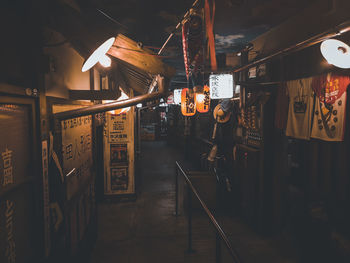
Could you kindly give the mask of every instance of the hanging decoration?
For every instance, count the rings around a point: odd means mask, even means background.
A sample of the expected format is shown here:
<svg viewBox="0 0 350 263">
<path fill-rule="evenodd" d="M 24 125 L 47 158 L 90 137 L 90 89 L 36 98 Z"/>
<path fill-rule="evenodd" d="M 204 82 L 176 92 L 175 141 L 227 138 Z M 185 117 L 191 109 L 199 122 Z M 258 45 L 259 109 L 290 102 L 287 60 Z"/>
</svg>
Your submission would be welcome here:
<svg viewBox="0 0 350 263">
<path fill-rule="evenodd" d="M 205 0 L 205 17 L 206 31 L 208 42 L 208 48 L 207 46 L 208 52 L 206 53 L 210 55 L 210 62 L 212 71 L 216 71 L 217 69 L 217 65 L 215 49 L 215 41 L 213 29 L 214 25 L 215 9 L 215 0 L 211 0 L 212 4 L 210 8 L 209 0 Z"/>
<path fill-rule="evenodd" d="M 195 94 L 196 106 L 197 111 L 201 113 L 205 113 L 209 111 L 210 105 L 210 90 L 208 86 L 206 85 L 204 86 L 195 86 L 194 89 Z"/>
<path fill-rule="evenodd" d="M 197 75 L 198 71 L 200 71 L 200 67 L 203 62 L 203 49 L 202 44 L 203 46 L 202 25 L 202 17 L 199 10 L 190 9 L 190 13 L 189 17 L 184 20 L 182 27 L 182 35 L 183 49 L 185 69 L 187 78 L 188 80 L 190 76 Z"/>
<path fill-rule="evenodd" d="M 184 88 L 183 90 L 182 88 L 181 99 L 181 111 L 184 116 L 191 116 L 195 115 L 196 111 L 195 95 L 193 91 L 193 89 Z"/>
</svg>

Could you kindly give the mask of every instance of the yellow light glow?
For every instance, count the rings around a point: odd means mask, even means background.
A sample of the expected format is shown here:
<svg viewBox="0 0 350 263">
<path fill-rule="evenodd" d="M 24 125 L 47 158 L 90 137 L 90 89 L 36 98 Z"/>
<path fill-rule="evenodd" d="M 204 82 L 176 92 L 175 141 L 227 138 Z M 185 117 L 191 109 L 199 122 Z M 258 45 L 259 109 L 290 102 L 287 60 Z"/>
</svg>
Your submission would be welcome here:
<svg viewBox="0 0 350 263">
<path fill-rule="evenodd" d="M 108 113 L 113 114 L 121 114 L 125 112 L 128 112 L 130 109 L 130 107 L 126 107 L 126 108 L 119 109 L 108 111 Z M 121 101 L 124 100 L 129 99 L 129 96 L 127 95 L 121 90 L 121 95 L 116 101 Z M 116 100 L 104 100 L 103 103 L 109 103 L 116 102 L 114 101 Z"/>
<path fill-rule="evenodd" d="M 350 68 L 350 48 L 348 45 L 341 41 L 334 39 L 329 39 L 324 41 L 323 41 L 320 47 L 321 51 L 322 54 L 327 61 L 328 63 L 340 68 L 344 68 L 345 69 Z"/>
<path fill-rule="evenodd" d="M 110 67 L 111 65 L 111 59 L 106 55 L 103 56 L 102 55 L 99 61 L 100 64 L 104 67 Z"/>
<path fill-rule="evenodd" d="M 114 36 L 103 43 L 100 47 L 96 49 L 83 65 L 82 70 L 82 72 L 84 72 L 88 70 L 94 66 L 97 62 L 100 62 L 101 64 L 105 62 L 103 62 L 101 63 L 101 59 L 102 57 L 102 61 L 107 59 L 104 57 L 107 57 L 106 54 L 110 48 L 113 44 L 115 40 Z"/>
<path fill-rule="evenodd" d="M 204 103 L 205 95 L 203 94 L 196 94 L 196 99 L 197 103 Z"/>
</svg>

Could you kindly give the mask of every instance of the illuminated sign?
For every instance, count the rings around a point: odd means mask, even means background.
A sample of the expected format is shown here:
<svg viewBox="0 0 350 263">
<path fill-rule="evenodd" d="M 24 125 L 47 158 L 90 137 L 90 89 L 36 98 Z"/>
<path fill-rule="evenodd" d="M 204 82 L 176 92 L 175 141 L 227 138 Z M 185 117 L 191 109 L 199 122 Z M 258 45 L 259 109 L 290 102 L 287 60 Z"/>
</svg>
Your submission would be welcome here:
<svg viewBox="0 0 350 263">
<path fill-rule="evenodd" d="M 233 81 L 233 75 L 231 74 L 212 74 L 214 75 L 210 75 L 209 79 L 210 91 L 210 98 L 213 99 L 217 99 L 232 98 L 233 96 L 233 86 L 234 88 Z"/>
<path fill-rule="evenodd" d="M 182 89 L 175 89 L 174 92 L 174 103 L 178 105 L 182 104 L 181 103 L 181 95 Z"/>
</svg>

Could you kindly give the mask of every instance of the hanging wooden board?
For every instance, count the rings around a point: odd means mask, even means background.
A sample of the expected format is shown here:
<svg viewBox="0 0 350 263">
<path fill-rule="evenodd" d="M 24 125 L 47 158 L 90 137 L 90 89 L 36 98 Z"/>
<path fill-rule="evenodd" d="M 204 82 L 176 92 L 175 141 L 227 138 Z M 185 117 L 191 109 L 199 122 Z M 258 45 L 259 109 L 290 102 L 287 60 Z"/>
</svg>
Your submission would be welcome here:
<svg viewBox="0 0 350 263">
<path fill-rule="evenodd" d="M 134 66 L 144 71 L 153 75 L 159 74 L 164 76 L 170 79 L 175 73 L 175 69 L 163 63 L 161 59 L 154 53 L 150 50 L 141 46 L 136 42 L 132 40 L 121 34 L 118 34 L 113 45 L 109 50 L 107 54 L 117 58 L 118 59 Z"/>
</svg>

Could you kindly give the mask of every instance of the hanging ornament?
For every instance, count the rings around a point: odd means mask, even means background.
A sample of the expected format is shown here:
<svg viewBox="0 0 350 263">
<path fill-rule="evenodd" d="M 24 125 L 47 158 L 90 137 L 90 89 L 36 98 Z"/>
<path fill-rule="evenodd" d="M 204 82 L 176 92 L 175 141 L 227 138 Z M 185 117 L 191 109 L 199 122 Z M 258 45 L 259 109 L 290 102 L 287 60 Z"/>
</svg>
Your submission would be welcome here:
<svg viewBox="0 0 350 263">
<path fill-rule="evenodd" d="M 203 62 L 203 54 L 202 50 L 203 50 L 202 17 L 201 12 L 191 8 L 189 17 L 183 22 L 182 31 L 182 35 L 183 49 L 185 69 L 187 78 L 188 80 L 190 75 L 196 75 L 200 69 L 200 66 Z"/>
<path fill-rule="evenodd" d="M 194 88 L 196 103 L 196 107 L 197 111 L 201 113 L 205 113 L 209 111 L 210 105 L 210 90 L 208 86 L 206 84 L 204 87 L 200 86 L 195 86 Z"/>
<path fill-rule="evenodd" d="M 184 88 L 183 90 L 182 88 L 181 99 L 181 111 L 184 116 L 191 116 L 195 115 L 196 111 L 195 95 L 192 89 Z"/>
</svg>

